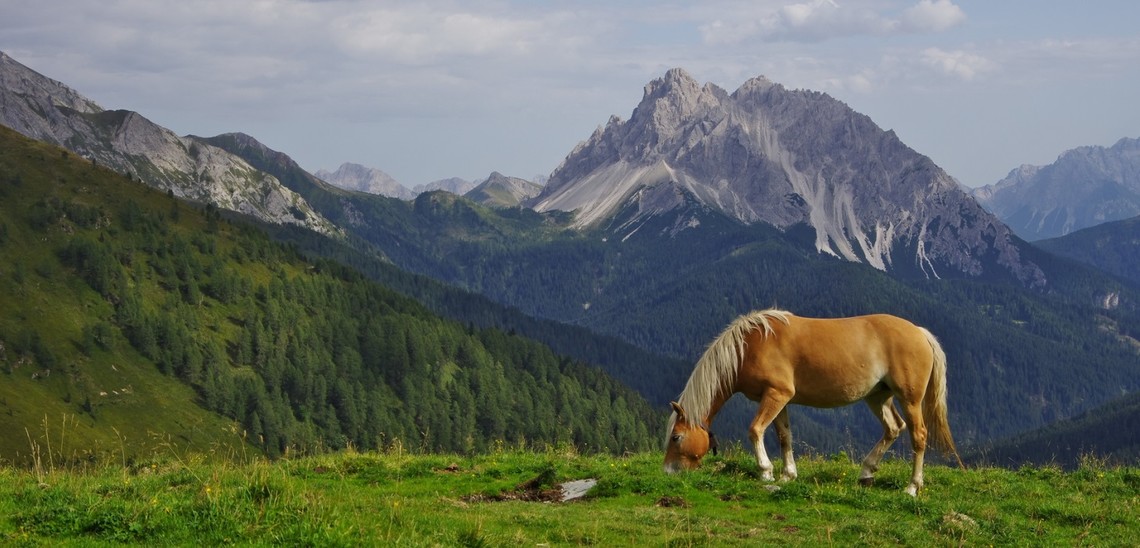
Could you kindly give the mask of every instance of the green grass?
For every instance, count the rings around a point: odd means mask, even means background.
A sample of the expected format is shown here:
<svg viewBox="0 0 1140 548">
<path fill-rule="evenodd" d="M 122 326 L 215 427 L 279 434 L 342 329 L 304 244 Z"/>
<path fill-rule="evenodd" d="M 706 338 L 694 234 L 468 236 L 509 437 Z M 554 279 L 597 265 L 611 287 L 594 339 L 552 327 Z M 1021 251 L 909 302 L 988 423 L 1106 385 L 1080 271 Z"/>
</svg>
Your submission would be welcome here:
<svg viewBox="0 0 1140 548">
<path fill-rule="evenodd" d="M 964 470 L 928 465 L 926 489 L 915 500 L 901 492 L 910 474 L 907 461 L 886 461 L 873 488 L 856 485 L 857 466 L 844 457 L 803 459 L 798 480 L 771 492 L 758 478 L 752 457 L 737 449 L 690 474 L 664 475 L 659 453 L 621 457 L 581 455 L 567 446 L 539 452 L 508 449 L 483 455 L 412 455 L 395 448 L 383 453 L 342 453 L 269 462 L 258 458 L 219 464 L 203 457 L 166 452 L 126 467 L 109 464 L 76 468 L 0 468 L 0 545 L 172 544 L 399 545 L 412 546 L 595 545 L 722 546 L 751 545 L 1131 545 L 1140 535 L 1140 468 L 1106 466 L 1091 460 L 1072 473 L 1048 467 L 1013 470 L 987 468 Z M 550 489 L 564 481 L 595 477 L 598 482 L 585 499 L 568 503 L 532 501 L 526 494 Z"/>
</svg>

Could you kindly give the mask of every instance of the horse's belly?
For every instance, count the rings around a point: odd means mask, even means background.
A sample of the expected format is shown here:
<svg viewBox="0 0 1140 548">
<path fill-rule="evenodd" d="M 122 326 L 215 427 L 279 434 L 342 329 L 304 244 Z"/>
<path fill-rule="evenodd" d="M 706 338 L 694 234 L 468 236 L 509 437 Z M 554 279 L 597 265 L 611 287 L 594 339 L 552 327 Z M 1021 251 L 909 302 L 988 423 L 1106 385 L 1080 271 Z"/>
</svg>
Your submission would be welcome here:
<svg viewBox="0 0 1140 548">
<path fill-rule="evenodd" d="M 823 408 L 840 407 L 862 400 L 879 386 L 879 379 L 868 379 L 863 381 L 844 384 L 825 385 L 816 383 L 806 383 L 797 385 L 795 394 L 789 403 Z"/>
</svg>

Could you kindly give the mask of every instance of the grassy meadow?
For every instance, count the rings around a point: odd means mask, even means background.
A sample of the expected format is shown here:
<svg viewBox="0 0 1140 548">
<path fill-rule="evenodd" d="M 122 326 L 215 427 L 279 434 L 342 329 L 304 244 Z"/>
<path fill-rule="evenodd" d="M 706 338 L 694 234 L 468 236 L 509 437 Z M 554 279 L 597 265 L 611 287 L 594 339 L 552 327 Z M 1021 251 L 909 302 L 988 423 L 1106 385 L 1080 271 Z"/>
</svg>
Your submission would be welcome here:
<svg viewBox="0 0 1140 548">
<path fill-rule="evenodd" d="M 336 546 L 381 545 L 408 546 L 600 545 L 698 546 L 791 545 L 1029 545 L 1102 546 L 1133 545 L 1140 536 L 1140 468 L 1106 466 L 1090 458 L 1072 473 L 1053 467 L 959 469 L 929 464 L 924 491 L 915 499 L 901 492 L 909 476 L 909 462 L 899 459 L 886 461 L 873 487 L 857 486 L 858 465 L 845 455 L 801 459 L 799 480 L 777 485 L 760 483 L 753 458 L 738 447 L 708 459 L 701 471 L 665 476 L 659 452 L 623 456 L 583 455 L 568 445 L 537 451 L 505 447 L 480 455 L 414 454 L 397 445 L 381 452 L 348 452 L 274 460 L 233 454 L 221 460 L 202 454 L 182 454 L 171 444 L 144 461 L 53 464 L 47 452 L 31 468 L 0 467 L 0 544 L 34 546 L 125 544 L 160 545 L 270 544 Z M 588 478 L 598 481 L 582 500 L 557 502 L 562 482 Z"/>
</svg>

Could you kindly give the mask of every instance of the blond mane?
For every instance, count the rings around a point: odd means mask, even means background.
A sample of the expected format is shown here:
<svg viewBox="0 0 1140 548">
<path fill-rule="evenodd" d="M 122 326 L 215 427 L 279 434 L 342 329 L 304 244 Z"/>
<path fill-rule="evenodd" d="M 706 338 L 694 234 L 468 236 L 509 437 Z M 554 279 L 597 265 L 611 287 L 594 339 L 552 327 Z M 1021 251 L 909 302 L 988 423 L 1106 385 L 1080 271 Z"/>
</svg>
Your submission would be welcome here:
<svg viewBox="0 0 1140 548">
<path fill-rule="evenodd" d="M 759 327 L 767 337 L 773 333 L 772 320 L 777 320 L 787 325 L 792 314 L 786 311 L 774 309 L 749 312 L 737 318 L 712 342 L 696 365 L 678 401 L 686 413 L 688 425 L 693 426 L 706 417 L 716 397 L 727 390 L 731 390 L 735 383 L 738 369 L 743 356 L 746 334 Z M 675 412 L 669 422 L 668 432 L 672 431 L 677 417 Z"/>
</svg>

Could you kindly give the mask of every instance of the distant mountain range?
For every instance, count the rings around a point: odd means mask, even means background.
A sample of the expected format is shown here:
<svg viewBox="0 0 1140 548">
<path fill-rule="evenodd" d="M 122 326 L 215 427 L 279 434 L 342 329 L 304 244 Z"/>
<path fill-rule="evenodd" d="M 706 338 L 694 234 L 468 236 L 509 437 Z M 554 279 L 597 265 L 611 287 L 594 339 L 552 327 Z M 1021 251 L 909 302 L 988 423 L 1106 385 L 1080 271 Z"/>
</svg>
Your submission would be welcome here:
<svg viewBox="0 0 1140 548">
<path fill-rule="evenodd" d="M 999 217 L 1021 237 L 1031 241 L 1054 238 L 1103 223 L 1140 216 L 1140 139 L 1123 138 L 1111 147 L 1093 146 L 1080 147 L 1062 153 L 1055 162 L 1046 166 L 1023 165 L 996 183 L 975 189 L 972 194 L 985 207 Z"/>
<path fill-rule="evenodd" d="M 315 176 L 327 182 L 343 189 L 381 195 L 406 200 L 414 199 L 417 193 L 401 184 L 392 177 L 379 169 L 371 168 L 356 163 L 344 163 L 334 172 L 319 170 L 314 173 Z"/>
<path fill-rule="evenodd" d="M 323 169 L 314 172 L 315 176 L 333 185 L 343 189 L 380 195 L 405 200 L 412 200 L 421 193 L 441 190 L 462 196 L 477 185 L 469 181 L 456 177 L 439 180 L 409 188 L 381 170 L 353 163 L 343 163 L 334 173 Z"/>
</svg>

